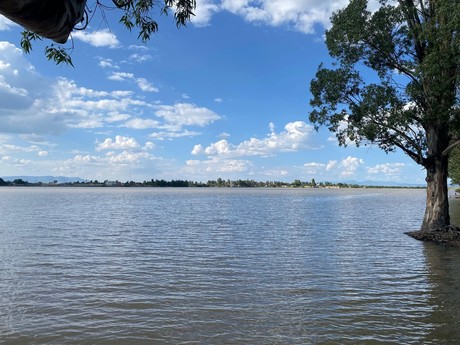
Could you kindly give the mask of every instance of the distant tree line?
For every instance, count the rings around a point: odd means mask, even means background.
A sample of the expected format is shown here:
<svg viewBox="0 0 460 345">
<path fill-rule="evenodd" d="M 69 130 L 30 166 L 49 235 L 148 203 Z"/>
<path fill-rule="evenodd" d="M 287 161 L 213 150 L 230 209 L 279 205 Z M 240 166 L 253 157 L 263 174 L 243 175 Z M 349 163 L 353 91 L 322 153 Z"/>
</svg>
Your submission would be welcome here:
<svg viewBox="0 0 460 345">
<path fill-rule="evenodd" d="M 168 181 L 163 179 L 152 179 L 148 181 L 139 182 L 131 181 L 122 182 L 118 181 L 102 181 L 94 180 L 60 183 L 56 180 L 52 182 L 44 183 L 45 182 L 31 183 L 22 179 L 16 179 L 12 181 L 6 181 L 0 178 L 0 186 L 75 186 L 98 187 L 207 187 L 230 188 L 366 188 L 366 186 L 356 184 L 325 182 L 316 182 L 314 178 L 310 181 L 293 180 L 293 182 L 271 181 L 256 181 L 252 179 L 240 180 L 242 179 L 234 180 L 218 178 L 217 180 L 209 180 L 206 182 L 202 182 L 183 180 L 172 180 Z M 396 187 L 386 186 L 371 186 L 374 188 L 401 188 L 400 186 Z"/>
<path fill-rule="evenodd" d="M 0 178 L 0 186 L 4 186 L 19 185 L 27 185 L 28 183 L 28 182 L 21 179 L 16 179 L 12 181 L 5 181 L 4 179 Z"/>
</svg>

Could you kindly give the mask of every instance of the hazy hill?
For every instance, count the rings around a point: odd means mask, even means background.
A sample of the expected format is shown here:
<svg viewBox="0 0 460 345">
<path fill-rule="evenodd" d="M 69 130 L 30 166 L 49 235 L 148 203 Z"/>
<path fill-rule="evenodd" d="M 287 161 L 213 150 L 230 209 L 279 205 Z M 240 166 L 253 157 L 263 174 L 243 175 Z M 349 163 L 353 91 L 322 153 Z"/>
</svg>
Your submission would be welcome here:
<svg viewBox="0 0 460 345">
<path fill-rule="evenodd" d="M 78 177 L 55 176 L 2 176 L 1 178 L 5 181 L 13 181 L 16 179 L 21 179 L 30 183 L 36 183 L 40 182 L 44 183 L 48 183 L 52 182 L 57 181 L 57 183 L 64 183 L 79 182 L 83 182 L 87 181 Z"/>
<path fill-rule="evenodd" d="M 362 186 L 374 186 L 393 187 L 426 187 L 426 184 L 419 184 L 401 183 L 389 181 L 375 181 L 368 180 L 364 181 L 345 181 L 344 183 L 350 184 L 354 184 Z"/>
</svg>

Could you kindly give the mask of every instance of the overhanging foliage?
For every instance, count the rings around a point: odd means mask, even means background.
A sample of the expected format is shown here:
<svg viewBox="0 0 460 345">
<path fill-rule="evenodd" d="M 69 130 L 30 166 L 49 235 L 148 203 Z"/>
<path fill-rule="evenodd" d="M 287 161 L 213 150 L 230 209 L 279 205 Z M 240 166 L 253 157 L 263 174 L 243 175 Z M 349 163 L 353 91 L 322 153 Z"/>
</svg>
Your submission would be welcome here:
<svg viewBox="0 0 460 345">
<path fill-rule="evenodd" d="M 81 24 L 78 29 L 85 29 L 96 10 L 104 11 L 115 9 L 120 11 L 120 23 L 130 31 L 137 30 L 139 39 L 143 42 L 150 40 L 152 34 L 158 31 L 158 24 L 154 17 L 174 11 L 174 20 L 177 27 L 185 26 L 194 14 L 193 12 L 196 6 L 196 0 L 88 0 L 31 0 L 16 1 L 12 0 L 6 0 L 0 3 L 0 13 L 23 26 L 27 30 L 22 33 L 21 46 L 25 52 L 29 53 L 32 49 L 34 41 L 48 38 L 59 44 L 65 43 L 72 30 Z M 45 56 L 58 64 L 65 63 L 72 65 L 71 54 L 74 46 L 66 47 L 53 43 L 45 48 Z"/>
</svg>

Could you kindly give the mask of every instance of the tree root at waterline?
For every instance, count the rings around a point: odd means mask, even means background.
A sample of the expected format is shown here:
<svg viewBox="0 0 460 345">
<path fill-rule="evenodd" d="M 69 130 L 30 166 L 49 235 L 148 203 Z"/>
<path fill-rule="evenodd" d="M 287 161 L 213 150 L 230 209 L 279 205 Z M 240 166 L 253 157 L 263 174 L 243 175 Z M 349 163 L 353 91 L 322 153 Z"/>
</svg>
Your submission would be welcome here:
<svg viewBox="0 0 460 345">
<path fill-rule="evenodd" d="M 454 246 L 460 246 L 460 227 L 452 225 L 449 225 L 433 230 L 423 230 L 408 232 L 405 233 L 415 239 L 428 242 L 432 242 L 438 244 L 442 244 Z"/>
</svg>

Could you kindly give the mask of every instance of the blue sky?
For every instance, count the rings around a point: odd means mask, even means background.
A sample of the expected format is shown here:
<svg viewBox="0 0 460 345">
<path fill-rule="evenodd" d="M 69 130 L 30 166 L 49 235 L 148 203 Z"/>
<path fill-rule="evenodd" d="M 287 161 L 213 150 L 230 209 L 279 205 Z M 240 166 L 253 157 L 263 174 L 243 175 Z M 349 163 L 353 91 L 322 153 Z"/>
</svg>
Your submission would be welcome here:
<svg viewBox="0 0 460 345">
<path fill-rule="evenodd" d="M 259 1 L 233 0 L 198 0 L 196 16 L 187 28 L 176 29 L 172 16 L 158 18 L 160 29 L 148 44 L 143 44 L 118 24 L 119 11 L 106 11 L 107 22 L 97 12 L 86 31 L 74 32 L 67 46 L 75 45 L 72 57 L 75 68 L 55 65 L 44 58 L 43 49 L 52 42 L 36 43 L 31 55 L 24 55 L 19 46 L 21 28 L 0 17 L 0 176 L 23 175 L 52 175 L 77 176 L 85 179 L 116 180 L 185 179 L 199 181 L 221 178 L 290 181 L 297 179 L 308 181 L 391 181 L 403 183 L 424 183 L 424 171 L 401 152 L 386 154 L 376 147 L 339 147 L 333 134 L 324 129 L 316 132 L 308 120 L 310 94 L 309 84 L 321 62 L 330 62 L 323 39 L 332 11 L 344 6 L 348 1 L 316 0 L 271 0 Z"/>
</svg>

